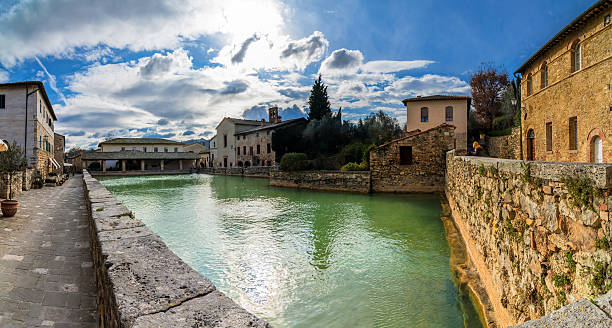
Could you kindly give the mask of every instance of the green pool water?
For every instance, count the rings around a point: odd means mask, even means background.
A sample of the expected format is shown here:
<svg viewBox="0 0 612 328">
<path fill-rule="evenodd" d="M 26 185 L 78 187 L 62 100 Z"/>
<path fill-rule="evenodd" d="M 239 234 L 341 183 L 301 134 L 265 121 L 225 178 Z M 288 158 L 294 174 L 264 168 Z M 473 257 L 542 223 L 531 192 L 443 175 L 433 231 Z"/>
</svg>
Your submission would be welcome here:
<svg viewBox="0 0 612 328">
<path fill-rule="evenodd" d="M 482 327 L 478 317 L 467 296 L 461 294 L 451 277 L 449 262 L 450 253 L 441 220 L 439 198 L 431 195 L 366 195 L 299 190 L 269 187 L 266 179 L 200 175 L 186 175 L 106 178 L 101 182 L 140 219 L 166 242 L 169 248 L 195 269 L 213 281 L 216 287 L 254 314 L 268 321 L 275 327 Z"/>
</svg>

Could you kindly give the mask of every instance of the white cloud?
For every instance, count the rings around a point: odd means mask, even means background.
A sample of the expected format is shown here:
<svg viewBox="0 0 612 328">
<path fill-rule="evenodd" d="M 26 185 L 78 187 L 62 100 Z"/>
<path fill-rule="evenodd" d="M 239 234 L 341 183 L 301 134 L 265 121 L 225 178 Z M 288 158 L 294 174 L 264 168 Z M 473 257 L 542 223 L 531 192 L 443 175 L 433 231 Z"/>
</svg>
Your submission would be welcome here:
<svg viewBox="0 0 612 328">
<path fill-rule="evenodd" d="M 9 73 L 7 71 L 0 69 L 0 83 L 5 82 L 7 82 L 9 79 Z"/>
<path fill-rule="evenodd" d="M 427 74 L 421 77 L 406 76 L 392 83 L 393 84 L 384 90 L 390 95 L 398 97 L 404 97 L 422 95 L 424 96 L 438 94 L 469 94 L 471 89 L 468 83 L 454 76 L 444 76 L 432 74 Z"/>
<path fill-rule="evenodd" d="M 434 61 L 424 60 L 402 61 L 379 60 L 377 61 L 370 61 L 364 64 L 360 67 L 362 72 L 379 73 L 384 73 L 397 72 L 419 68 L 423 68 L 430 64 L 434 63 Z"/>
<path fill-rule="evenodd" d="M 128 49 L 133 51 L 178 48 L 183 41 L 196 39 L 204 35 L 221 34 L 225 39 L 234 40 L 243 39 L 255 32 L 265 34 L 281 34 L 283 22 L 283 5 L 275 0 L 242 1 L 238 0 L 151 0 L 144 2 L 137 0 L 72 0 L 66 1 L 34 0 L 23 2 L 12 7 L 0 17 L 0 44 L 3 44 L 3 50 L 0 54 L 0 63 L 6 67 L 11 67 L 19 61 L 36 56 L 71 56 L 75 48 L 82 47 L 92 49 L 102 44 L 111 48 Z"/>
<path fill-rule="evenodd" d="M 65 104 L 66 100 L 66 99 L 63 93 L 58 89 L 55 76 L 49 73 L 47 69 L 39 59 L 38 57 L 34 57 L 37 62 L 43 70 L 44 72 L 47 76 L 49 84 L 51 88 L 60 98 Z"/>
<path fill-rule="evenodd" d="M 322 62 L 319 72 L 323 74 L 328 74 L 332 75 L 356 73 L 362 64 L 364 58 L 362 54 L 359 50 L 349 50 L 344 48 L 336 50 L 327 58 Z"/>
</svg>

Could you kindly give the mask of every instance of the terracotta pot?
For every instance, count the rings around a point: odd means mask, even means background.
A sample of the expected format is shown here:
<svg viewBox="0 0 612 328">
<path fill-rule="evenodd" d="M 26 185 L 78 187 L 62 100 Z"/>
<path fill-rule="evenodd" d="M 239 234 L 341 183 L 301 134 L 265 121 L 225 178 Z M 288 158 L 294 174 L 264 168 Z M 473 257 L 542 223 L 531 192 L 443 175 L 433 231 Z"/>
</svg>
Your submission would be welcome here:
<svg viewBox="0 0 612 328">
<path fill-rule="evenodd" d="M 3 200 L 1 203 L 1 209 L 4 217 L 13 217 L 16 213 L 18 208 L 19 202 L 15 200 Z"/>
</svg>

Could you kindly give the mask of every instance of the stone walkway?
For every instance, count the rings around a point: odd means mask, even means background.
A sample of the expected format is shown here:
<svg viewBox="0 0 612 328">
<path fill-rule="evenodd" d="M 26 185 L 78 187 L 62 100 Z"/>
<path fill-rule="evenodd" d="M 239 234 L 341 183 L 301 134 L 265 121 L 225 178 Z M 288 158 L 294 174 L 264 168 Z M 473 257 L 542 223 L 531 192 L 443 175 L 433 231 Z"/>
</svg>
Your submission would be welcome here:
<svg viewBox="0 0 612 328">
<path fill-rule="evenodd" d="M 20 203 L 17 215 L 12 218 L 0 217 L 0 327 L 97 327 L 96 287 L 89 242 L 87 211 L 85 207 L 81 175 L 76 175 L 61 186 L 27 191 L 18 197 Z"/>
</svg>

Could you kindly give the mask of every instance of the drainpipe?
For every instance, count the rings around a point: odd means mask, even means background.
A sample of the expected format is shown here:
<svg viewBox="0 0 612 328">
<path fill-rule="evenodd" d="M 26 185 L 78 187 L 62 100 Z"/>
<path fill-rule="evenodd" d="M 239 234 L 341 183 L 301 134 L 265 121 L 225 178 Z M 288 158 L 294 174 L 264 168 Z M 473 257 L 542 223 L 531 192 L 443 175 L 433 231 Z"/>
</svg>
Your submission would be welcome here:
<svg viewBox="0 0 612 328">
<path fill-rule="evenodd" d="M 516 106 L 515 110 L 521 110 L 520 88 L 521 76 L 516 73 L 514 73 L 514 75 L 516 82 L 515 98 L 517 99 Z M 520 160 L 523 160 L 523 145 L 522 124 L 523 116 L 521 111 L 520 115 L 519 130 L 520 128 L 519 134 L 520 132 Z"/>
</svg>

